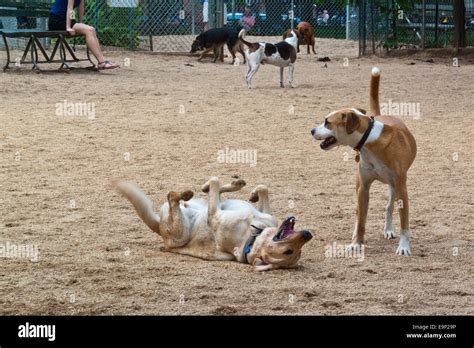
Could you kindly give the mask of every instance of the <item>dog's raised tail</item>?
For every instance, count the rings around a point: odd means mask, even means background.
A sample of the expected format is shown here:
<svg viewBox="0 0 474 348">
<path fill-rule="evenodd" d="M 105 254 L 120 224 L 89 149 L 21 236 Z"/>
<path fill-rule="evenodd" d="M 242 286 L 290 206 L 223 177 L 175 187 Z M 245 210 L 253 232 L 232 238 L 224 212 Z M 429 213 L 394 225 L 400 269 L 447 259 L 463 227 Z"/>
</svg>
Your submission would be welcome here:
<svg viewBox="0 0 474 348">
<path fill-rule="evenodd" d="M 246 34 L 246 33 L 245 29 L 241 29 L 238 35 L 238 36 L 241 42 L 248 46 L 249 48 L 254 46 L 254 44 L 249 42 L 244 39 L 244 38 Z"/>
<path fill-rule="evenodd" d="M 153 202 L 134 184 L 130 182 L 119 180 L 114 180 L 112 183 L 114 189 L 120 193 L 131 202 L 140 218 L 141 218 L 150 229 L 159 234 L 160 232 L 159 227 L 160 219 L 158 215 L 154 210 L 153 206 Z"/>
<path fill-rule="evenodd" d="M 369 103 L 370 107 L 370 111 L 371 115 L 375 116 L 379 116 L 381 114 L 379 102 L 379 92 L 380 78 L 380 74 L 381 72 L 379 68 L 375 67 L 374 66 L 371 73 L 370 88 Z"/>
</svg>

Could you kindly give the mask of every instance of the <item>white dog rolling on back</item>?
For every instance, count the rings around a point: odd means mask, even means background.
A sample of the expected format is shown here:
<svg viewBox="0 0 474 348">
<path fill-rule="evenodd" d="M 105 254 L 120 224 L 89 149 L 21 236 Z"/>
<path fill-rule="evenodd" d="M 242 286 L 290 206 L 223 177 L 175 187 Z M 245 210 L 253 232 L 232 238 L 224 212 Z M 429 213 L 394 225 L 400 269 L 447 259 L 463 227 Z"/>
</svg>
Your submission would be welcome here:
<svg viewBox="0 0 474 348">
<path fill-rule="evenodd" d="M 283 71 L 285 67 L 289 67 L 289 83 L 291 87 L 295 87 L 293 80 L 294 69 L 294 65 L 297 55 L 297 51 L 296 51 L 298 40 L 297 32 L 293 31 L 291 32 L 291 36 L 276 44 L 260 42 L 256 43 L 251 43 L 245 40 L 245 31 L 243 28 L 239 34 L 239 38 L 249 49 L 245 51 L 248 67 L 246 78 L 247 85 L 250 90 L 253 77 L 258 70 L 261 64 L 270 64 L 280 67 L 280 87 L 284 88 L 283 77 Z"/>
<path fill-rule="evenodd" d="M 232 260 L 253 265 L 255 270 L 262 271 L 273 269 L 295 267 L 301 256 L 301 247 L 313 237 L 309 231 L 298 231 L 294 230 L 295 218 L 290 216 L 277 228 L 277 222 L 270 212 L 268 189 L 263 185 L 257 186 L 251 193 L 250 202 L 258 202 L 256 207 L 246 201 L 234 199 L 223 200 L 222 193 L 238 191 L 246 184 L 240 179 L 226 185 L 221 185 L 220 180 L 214 177 L 202 186 L 202 191 L 208 194 L 208 200 L 193 198 L 193 191 L 178 192 L 170 191 L 158 214 L 154 211 L 152 201 L 134 184 L 124 181 L 114 181 L 114 187 L 131 202 L 140 217 L 150 229 L 159 234 L 163 239 L 166 251 L 188 255 L 208 260 Z"/>
</svg>

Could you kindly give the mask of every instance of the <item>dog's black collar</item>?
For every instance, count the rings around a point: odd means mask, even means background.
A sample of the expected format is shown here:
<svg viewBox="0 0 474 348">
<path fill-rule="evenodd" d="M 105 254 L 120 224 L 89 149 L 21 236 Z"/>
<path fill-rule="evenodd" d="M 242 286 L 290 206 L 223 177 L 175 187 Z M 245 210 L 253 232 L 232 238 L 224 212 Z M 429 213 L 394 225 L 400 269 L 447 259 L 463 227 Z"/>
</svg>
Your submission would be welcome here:
<svg viewBox="0 0 474 348">
<path fill-rule="evenodd" d="M 357 163 L 359 158 L 359 153 L 362 148 L 367 140 L 374 125 L 375 121 L 374 117 L 370 115 L 368 127 L 359 142 L 354 149 L 357 153 L 356 158 Z"/>
<path fill-rule="evenodd" d="M 250 252 L 251 251 L 257 237 L 262 233 L 263 229 L 257 227 L 253 225 L 250 226 L 256 230 L 257 231 L 253 231 L 250 236 L 245 245 L 243 251 L 243 256 L 244 260 L 248 263 L 250 263 L 247 257 Z"/>
</svg>

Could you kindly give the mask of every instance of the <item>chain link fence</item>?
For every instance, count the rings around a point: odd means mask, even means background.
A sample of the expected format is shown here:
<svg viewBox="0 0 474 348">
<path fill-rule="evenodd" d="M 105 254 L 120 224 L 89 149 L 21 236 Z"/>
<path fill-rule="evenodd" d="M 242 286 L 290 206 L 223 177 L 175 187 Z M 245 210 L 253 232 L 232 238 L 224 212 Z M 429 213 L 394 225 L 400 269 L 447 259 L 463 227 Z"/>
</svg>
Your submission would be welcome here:
<svg viewBox="0 0 474 348">
<path fill-rule="evenodd" d="M 225 26 L 235 28 L 242 27 L 246 29 L 249 35 L 268 36 L 281 36 L 286 29 L 296 27 L 302 20 L 311 23 L 317 37 L 345 39 L 357 39 L 358 26 L 355 6 L 348 7 L 346 1 L 286 0 L 129 0 L 86 0 L 86 22 L 97 28 L 103 46 L 150 50 L 160 52 L 189 52 L 191 44 L 196 35 L 209 28 Z"/>
<path fill-rule="evenodd" d="M 145 50 L 159 52 L 189 52 L 192 41 L 200 33 L 209 28 L 225 26 L 245 28 L 250 35 L 280 37 L 286 29 L 295 27 L 302 21 L 308 22 L 313 26 L 316 38 L 326 38 L 359 40 L 360 54 L 374 53 L 385 49 L 405 47 L 447 47 L 452 46 L 454 28 L 452 0 L 426 0 L 422 6 L 422 0 L 85 0 L 85 23 L 96 27 L 102 45 L 109 49 Z M 46 19 L 0 17 L 0 25 L 7 29 L 16 29 L 26 20 L 39 28 L 46 27 Z M 474 0 L 465 0 L 466 12 L 466 45 L 474 45 Z M 76 38 L 76 43 L 83 44 L 83 40 Z"/>
<path fill-rule="evenodd" d="M 452 0 L 427 0 L 423 1 L 417 0 L 360 0 L 358 15 L 364 25 L 359 26 L 359 51 L 360 55 L 376 53 L 393 49 L 406 48 L 440 48 L 453 47 L 454 35 L 454 8 Z M 466 46 L 474 46 L 474 0 L 465 0 L 465 16 Z"/>
</svg>

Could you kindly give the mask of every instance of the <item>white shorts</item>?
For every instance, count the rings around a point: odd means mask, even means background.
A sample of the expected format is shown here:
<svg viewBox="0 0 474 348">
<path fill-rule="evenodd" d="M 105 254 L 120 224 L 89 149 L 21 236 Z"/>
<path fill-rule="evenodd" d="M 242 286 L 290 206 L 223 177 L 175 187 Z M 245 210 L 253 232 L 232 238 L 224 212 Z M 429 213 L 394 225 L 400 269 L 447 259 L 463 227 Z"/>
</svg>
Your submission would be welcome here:
<svg viewBox="0 0 474 348">
<path fill-rule="evenodd" d="M 224 3 L 224 13 L 223 24 L 226 25 L 227 23 L 227 14 L 228 16 L 227 9 L 227 5 L 228 4 Z"/>
<path fill-rule="evenodd" d="M 208 7 L 208 1 L 205 1 L 203 4 L 203 22 L 206 23 L 208 22 L 208 12 L 209 14 Z"/>
</svg>

